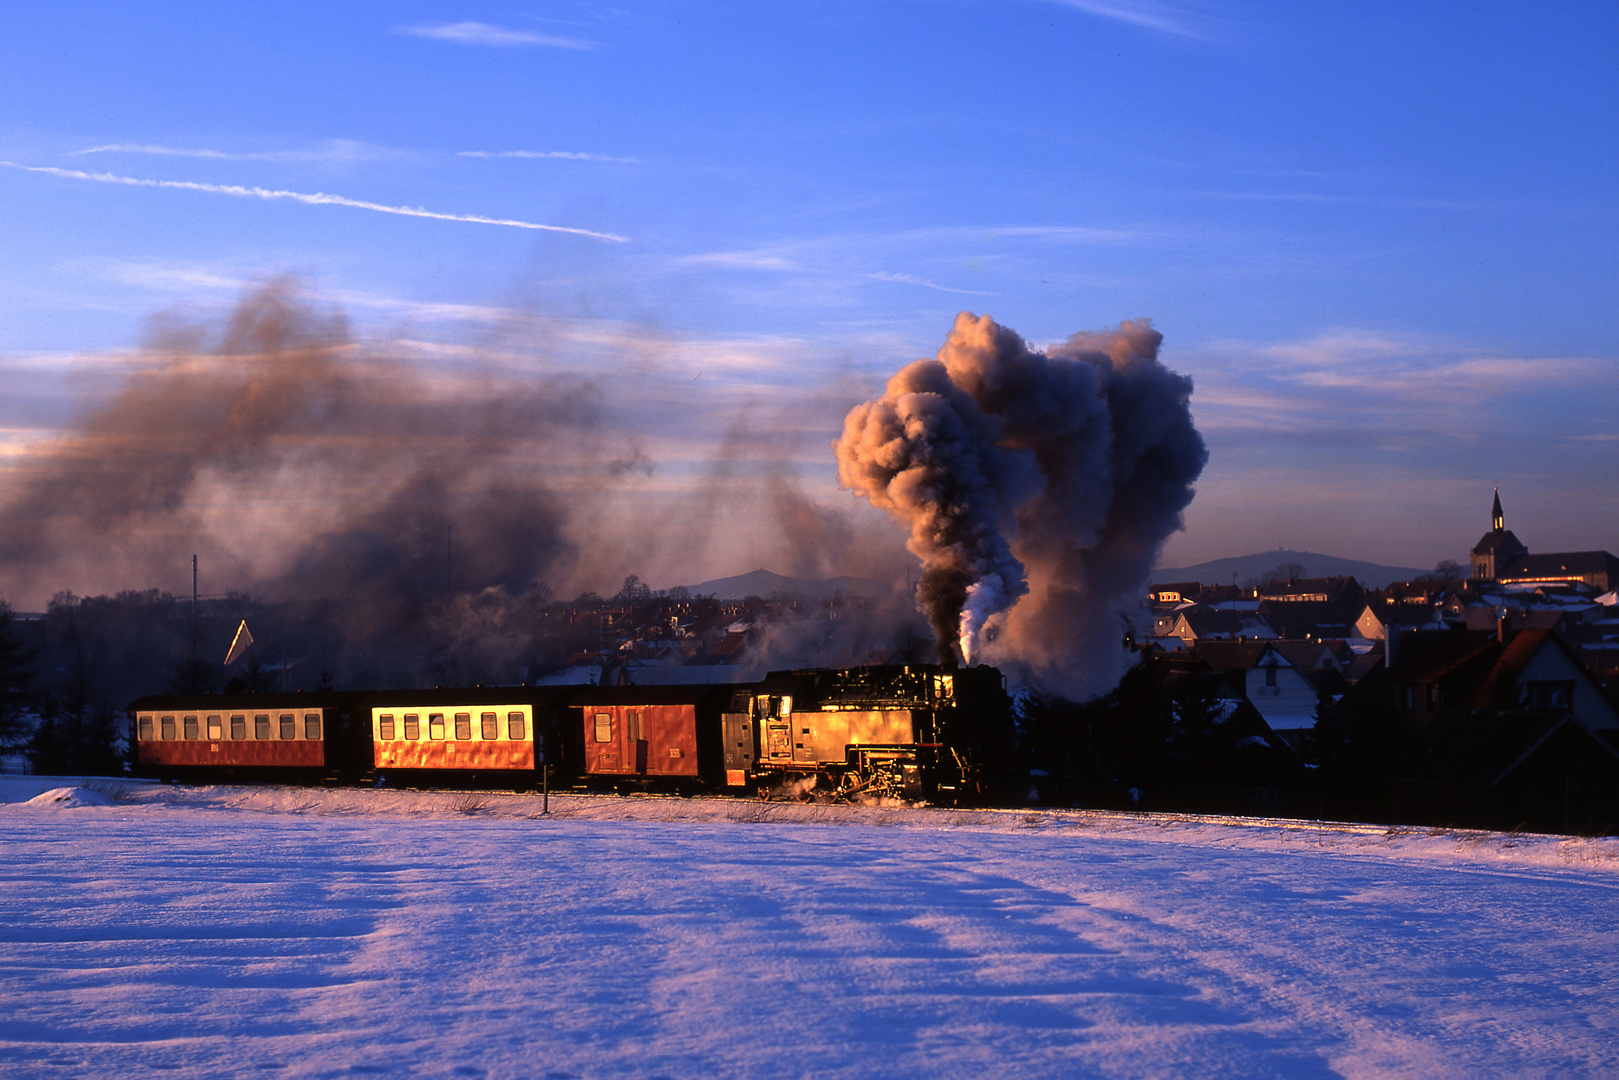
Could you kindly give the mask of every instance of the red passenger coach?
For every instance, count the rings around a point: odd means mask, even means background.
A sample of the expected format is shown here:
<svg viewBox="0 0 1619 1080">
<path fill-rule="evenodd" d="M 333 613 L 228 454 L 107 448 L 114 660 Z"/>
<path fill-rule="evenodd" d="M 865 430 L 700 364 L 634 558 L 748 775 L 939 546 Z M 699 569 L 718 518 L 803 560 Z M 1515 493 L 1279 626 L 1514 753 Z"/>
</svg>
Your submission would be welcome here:
<svg viewBox="0 0 1619 1080">
<path fill-rule="evenodd" d="M 735 688 L 727 685 L 593 687 L 578 691 L 568 703 L 568 735 L 570 756 L 586 778 L 635 780 L 641 778 L 712 784 L 724 776 L 719 719 Z"/>
<path fill-rule="evenodd" d="M 130 705 L 135 772 L 163 779 L 310 779 L 341 771 L 347 763 L 341 736 L 349 727 L 349 710 L 341 696 L 324 694 L 223 695 L 160 696 L 139 699 Z"/>
<path fill-rule="evenodd" d="M 514 687 L 380 692 L 368 697 L 373 768 L 380 774 L 421 779 L 505 775 L 517 786 L 527 786 L 542 764 L 546 734 L 553 721 L 552 705 L 561 692 L 555 688 Z"/>
</svg>

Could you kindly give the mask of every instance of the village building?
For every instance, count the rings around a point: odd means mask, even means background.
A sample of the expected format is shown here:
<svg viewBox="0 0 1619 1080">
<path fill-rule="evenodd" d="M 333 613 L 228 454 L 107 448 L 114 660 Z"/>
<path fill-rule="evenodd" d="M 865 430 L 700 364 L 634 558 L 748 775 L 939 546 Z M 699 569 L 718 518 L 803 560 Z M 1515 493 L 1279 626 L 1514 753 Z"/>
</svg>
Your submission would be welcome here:
<svg viewBox="0 0 1619 1080">
<path fill-rule="evenodd" d="M 1619 558 L 1606 551 L 1589 551 L 1533 555 L 1514 533 L 1506 529 L 1498 490 L 1494 496 L 1492 511 L 1492 527 L 1470 551 L 1471 577 L 1479 581 L 1491 581 L 1506 585 L 1542 585 L 1564 583 L 1581 583 L 1601 594 L 1619 586 Z"/>
<path fill-rule="evenodd" d="M 1391 811 L 1396 820 L 1464 822 L 1499 829 L 1529 829 L 1535 831 L 1605 833 L 1619 826 L 1619 752 L 1566 711 L 1470 710 L 1456 709 L 1441 716 L 1402 749 L 1385 771 L 1391 794 Z"/>
<path fill-rule="evenodd" d="M 1318 706 L 1334 704 L 1349 688 L 1340 671 L 1352 656 L 1340 643 L 1293 641 L 1229 641 L 1207 640 L 1196 643 L 1192 655 L 1223 676 L 1232 694 L 1250 702 L 1273 730 L 1297 751 L 1303 747 L 1316 722 Z"/>
<path fill-rule="evenodd" d="M 1186 644 L 1207 640 L 1240 640 L 1273 639 L 1278 636 L 1275 630 L 1255 612 L 1218 610 L 1197 605 L 1186 607 L 1176 612 L 1162 636 L 1178 638 Z"/>
<path fill-rule="evenodd" d="M 1496 631 L 1460 630 L 1398 634 L 1384 677 L 1374 680 L 1368 678 L 1356 687 L 1364 708 L 1375 705 L 1366 695 L 1377 694 L 1394 710 L 1406 732 L 1418 733 L 1447 709 L 1518 709 L 1567 712 L 1592 732 L 1619 734 L 1619 707 L 1566 643 L 1553 631 L 1542 629 L 1514 630 L 1504 623 Z"/>
</svg>

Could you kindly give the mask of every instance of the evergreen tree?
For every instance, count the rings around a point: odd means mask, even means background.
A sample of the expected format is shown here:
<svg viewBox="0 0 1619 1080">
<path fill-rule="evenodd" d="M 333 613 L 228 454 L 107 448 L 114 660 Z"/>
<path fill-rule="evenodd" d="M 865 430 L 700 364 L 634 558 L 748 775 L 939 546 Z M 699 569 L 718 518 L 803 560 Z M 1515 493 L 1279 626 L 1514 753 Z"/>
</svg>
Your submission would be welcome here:
<svg viewBox="0 0 1619 1080">
<path fill-rule="evenodd" d="M 27 710 L 32 701 L 30 692 L 37 650 L 27 647 L 14 622 L 12 610 L 4 601 L 0 601 L 0 752 L 14 749 L 22 743 L 27 724 Z"/>
<path fill-rule="evenodd" d="M 118 715 L 106 695 L 106 645 L 101 635 L 92 630 L 82 604 L 52 601 L 52 613 L 60 626 L 57 658 L 60 662 L 59 675 L 41 707 L 41 720 L 29 741 L 26 752 L 35 774 L 98 774 L 123 771 L 117 753 Z"/>
</svg>

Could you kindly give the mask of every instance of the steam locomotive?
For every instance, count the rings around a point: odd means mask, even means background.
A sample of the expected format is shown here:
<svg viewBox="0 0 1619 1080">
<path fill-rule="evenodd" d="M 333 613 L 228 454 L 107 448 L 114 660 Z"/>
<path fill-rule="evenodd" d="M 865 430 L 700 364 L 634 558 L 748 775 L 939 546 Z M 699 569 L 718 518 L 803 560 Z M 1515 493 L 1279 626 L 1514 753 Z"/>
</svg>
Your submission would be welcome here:
<svg viewBox="0 0 1619 1080">
<path fill-rule="evenodd" d="M 773 672 L 755 684 L 456 688 L 452 689 L 144 697 L 128 705 L 136 775 L 188 782 L 384 783 L 407 786 L 494 786 L 530 789 L 546 782 L 570 786 L 771 793 L 799 787 L 847 799 L 864 795 L 945 802 L 971 801 L 997 776 L 1012 741 L 1011 707 L 1003 676 L 995 668 L 946 669 L 932 664 Z"/>
</svg>

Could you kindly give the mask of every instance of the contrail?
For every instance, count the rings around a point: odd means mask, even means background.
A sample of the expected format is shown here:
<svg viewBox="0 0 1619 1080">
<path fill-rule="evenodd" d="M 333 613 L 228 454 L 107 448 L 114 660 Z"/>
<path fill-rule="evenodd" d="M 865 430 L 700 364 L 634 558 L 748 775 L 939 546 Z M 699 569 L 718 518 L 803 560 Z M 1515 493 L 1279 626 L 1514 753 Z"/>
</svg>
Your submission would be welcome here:
<svg viewBox="0 0 1619 1080">
<path fill-rule="evenodd" d="M 485 224 L 578 235 L 611 242 L 627 242 L 627 237 L 579 228 L 543 224 L 513 219 L 501 219 L 478 215 L 443 213 L 416 207 L 386 205 L 323 193 L 308 193 L 231 185 L 223 185 L 186 181 L 143 179 L 101 172 L 96 173 L 52 167 L 24 165 L 0 159 L 0 165 L 20 170 L 60 177 L 104 183 L 195 191 L 266 200 L 289 199 L 311 205 L 337 205 L 396 215 L 447 221 Z"/>
</svg>

